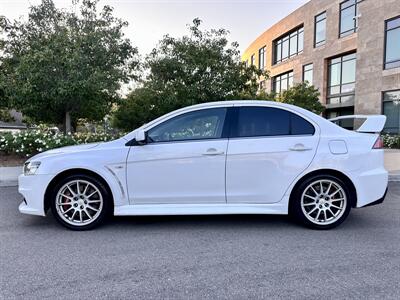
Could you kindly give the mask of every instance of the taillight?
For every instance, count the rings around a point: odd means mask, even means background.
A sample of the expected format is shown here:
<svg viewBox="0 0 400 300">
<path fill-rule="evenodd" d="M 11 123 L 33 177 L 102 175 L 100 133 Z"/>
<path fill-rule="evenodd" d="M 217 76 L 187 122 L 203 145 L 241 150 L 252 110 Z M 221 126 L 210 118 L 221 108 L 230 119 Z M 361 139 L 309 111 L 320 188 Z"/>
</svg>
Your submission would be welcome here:
<svg viewBox="0 0 400 300">
<path fill-rule="evenodd" d="M 372 148 L 373 149 L 383 149 L 384 145 L 383 143 L 383 139 L 379 136 L 376 140 Z"/>
</svg>

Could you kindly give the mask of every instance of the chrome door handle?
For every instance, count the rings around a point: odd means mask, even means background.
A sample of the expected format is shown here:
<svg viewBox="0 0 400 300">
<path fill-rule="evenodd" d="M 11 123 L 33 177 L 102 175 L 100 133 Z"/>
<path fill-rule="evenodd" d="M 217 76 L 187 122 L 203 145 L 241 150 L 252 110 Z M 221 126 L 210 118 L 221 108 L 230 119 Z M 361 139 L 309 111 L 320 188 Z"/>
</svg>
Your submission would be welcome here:
<svg viewBox="0 0 400 300">
<path fill-rule="evenodd" d="M 308 148 L 306 147 L 302 144 L 297 144 L 292 147 L 288 149 L 291 151 L 307 151 L 312 150 L 312 148 Z"/>
<path fill-rule="evenodd" d="M 218 150 L 214 148 L 209 148 L 211 149 L 207 149 L 207 151 L 203 153 L 203 155 L 210 156 L 222 155 L 226 152 L 222 151 L 218 151 Z"/>
</svg>

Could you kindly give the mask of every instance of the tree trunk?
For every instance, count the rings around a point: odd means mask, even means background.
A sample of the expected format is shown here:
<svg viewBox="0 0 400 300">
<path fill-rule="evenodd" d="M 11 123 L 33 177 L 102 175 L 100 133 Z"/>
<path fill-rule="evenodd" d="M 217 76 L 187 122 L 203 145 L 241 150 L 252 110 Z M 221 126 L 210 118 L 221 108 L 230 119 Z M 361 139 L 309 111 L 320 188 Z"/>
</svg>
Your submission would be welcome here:
<svg viewBox="0 0 400 300">
<path fill-rule="evenodd" d="M 66 111 L 68 112 L 65 112 L 64 121 L 64 132 L 65 134 L 70 133 L 71 133 L 71 121 L 70 112 Z"/>
</svg>

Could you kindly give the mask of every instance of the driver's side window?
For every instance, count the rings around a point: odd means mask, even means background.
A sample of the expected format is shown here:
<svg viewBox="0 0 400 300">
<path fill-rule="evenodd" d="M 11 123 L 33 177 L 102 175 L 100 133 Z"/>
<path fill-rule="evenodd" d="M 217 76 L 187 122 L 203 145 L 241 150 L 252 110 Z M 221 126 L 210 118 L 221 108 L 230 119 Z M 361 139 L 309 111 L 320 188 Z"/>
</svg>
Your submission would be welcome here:
<svg viewBox="0 0 400 300">
<path fill-rule="evenodd" d="M 225 108 L 215 108 L 211 109 L 205 109 L 183 114 L 168 120 L 149 130 L 147 134 L 149 142 L 160 142 L 183 141 L 189 140 L 212 139 L 221 138 L 227 109 Z"/>
</svg>

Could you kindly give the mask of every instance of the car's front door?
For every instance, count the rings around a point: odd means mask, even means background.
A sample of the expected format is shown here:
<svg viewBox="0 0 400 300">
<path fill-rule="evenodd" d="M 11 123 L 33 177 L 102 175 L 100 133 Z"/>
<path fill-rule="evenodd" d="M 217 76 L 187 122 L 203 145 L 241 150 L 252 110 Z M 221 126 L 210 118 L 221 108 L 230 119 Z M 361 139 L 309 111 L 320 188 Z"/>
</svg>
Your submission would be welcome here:
<svg viewBox="0 0 400 300">
<path fill-rule="evenodd" d="M 302 171 L 311 163 L 317 148 L 319 137 L 317 130 L 312 124 L 301 116 L 280 108 L 252 106 L 235 107 L 235 128 L 229 141 L 226 170 L 226 190 L 228 203 L 275 203 L 281 200 L 289 186 Z"/>
<path fill-rule="evenodd" d="M 228 140 L 225 136 L 224 126 L 227 108 L 215 108 L 203 109 L 182 114 L 167 120 L 151 128 L 146 133 L 148 142 L 144 145 L 132 146 L 127 159 L 127 179 L 129 196 L 131 204 L 179 204 L 220 203 L 225 203 L 225 165 Z"/>
</svg>

